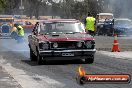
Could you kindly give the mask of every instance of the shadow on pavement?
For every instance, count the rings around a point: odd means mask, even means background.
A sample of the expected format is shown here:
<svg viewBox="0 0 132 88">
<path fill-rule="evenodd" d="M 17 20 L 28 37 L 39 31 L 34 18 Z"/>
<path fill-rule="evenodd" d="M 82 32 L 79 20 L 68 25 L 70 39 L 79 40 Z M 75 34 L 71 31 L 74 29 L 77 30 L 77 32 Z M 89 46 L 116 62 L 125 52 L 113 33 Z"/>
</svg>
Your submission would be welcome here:
<svg viewBox="0 0 132 88">
<path fill-rule="evenodd" d="M 84 61 L 80 60 L 50 60 L 46 61 L 46 64 L 44 63 L 41 65 L 63 65 L 76 64 L 86 64 Z M 34 66 L 41 66 L 39 65 L 38 65 L 36 61 L 24 60 L 20 60 L 23 62 L 29 65 Z M 30 59 L 30 58 L 29 57 L 29 59 Z"/>
</svg>

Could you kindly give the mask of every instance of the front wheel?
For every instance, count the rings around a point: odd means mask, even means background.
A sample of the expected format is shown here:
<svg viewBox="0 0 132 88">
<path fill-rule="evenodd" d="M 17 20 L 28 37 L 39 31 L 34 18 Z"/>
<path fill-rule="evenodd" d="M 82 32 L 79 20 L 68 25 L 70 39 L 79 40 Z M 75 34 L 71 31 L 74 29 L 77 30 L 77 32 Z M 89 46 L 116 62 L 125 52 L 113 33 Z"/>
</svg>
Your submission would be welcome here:
<svg viewBox="0 0 132 88">
<path fill-rule="evenodd" d="M 91 56 L 87 56 L 89 57 L 85 59 L 85 63 L 87 63 L 92 64 L 94 61 L 94 55 L 89 55 Z"/>
<path fill-rule="evenodd" d="M 43 57 L 38 54 L 40 53 L 37 53 L 37 63 L 38 65 L 42 65 L 42 59 Z"/>
<path fill-rule="evenodd" d="M 31 61 L 36 61 L 37 60 L 35 55 L 31 49 L 30 50 L 30 57 Z"/>
<path fill-rule="evenodd" d="M 39 65 L 46 64 L 46 60 L 44 60 L 44 57 L 40 56 L 38 52 L 37 55 L 37 64 Z"/>
</svg>

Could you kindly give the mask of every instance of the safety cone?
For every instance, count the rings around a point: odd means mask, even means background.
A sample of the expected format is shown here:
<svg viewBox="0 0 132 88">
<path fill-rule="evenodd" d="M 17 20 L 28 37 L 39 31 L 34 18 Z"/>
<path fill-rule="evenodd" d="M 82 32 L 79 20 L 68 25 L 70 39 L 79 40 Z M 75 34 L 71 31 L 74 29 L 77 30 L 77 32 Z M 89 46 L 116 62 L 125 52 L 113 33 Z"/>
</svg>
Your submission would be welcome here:
<svg viewBox="0 0 132 88">
<path fill-rule="evenodd" d="M 119 45 L 117 38 L 117 34 L 115 34 L 114 37 L 114 41 L 113 45 L 112 52 L 120 52 Z"/>
</svg>

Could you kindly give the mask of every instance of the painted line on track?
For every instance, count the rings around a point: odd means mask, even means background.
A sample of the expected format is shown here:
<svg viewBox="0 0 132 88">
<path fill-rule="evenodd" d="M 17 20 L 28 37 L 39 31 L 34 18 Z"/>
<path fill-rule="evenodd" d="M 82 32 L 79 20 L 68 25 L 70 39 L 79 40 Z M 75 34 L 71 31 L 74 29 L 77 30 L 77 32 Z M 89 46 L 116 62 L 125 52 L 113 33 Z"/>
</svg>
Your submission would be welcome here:
<svg viewBox="0 0 132 88">
<path fill-rule="evenodd" d="M 96 51 L 100 54 L 106 55 L 110 57 L 122 59 L 127 60 L 132 60 L 132 51 L 128 51 L 120 52 L 116 52 L 102 51 Z"/>
</svg>

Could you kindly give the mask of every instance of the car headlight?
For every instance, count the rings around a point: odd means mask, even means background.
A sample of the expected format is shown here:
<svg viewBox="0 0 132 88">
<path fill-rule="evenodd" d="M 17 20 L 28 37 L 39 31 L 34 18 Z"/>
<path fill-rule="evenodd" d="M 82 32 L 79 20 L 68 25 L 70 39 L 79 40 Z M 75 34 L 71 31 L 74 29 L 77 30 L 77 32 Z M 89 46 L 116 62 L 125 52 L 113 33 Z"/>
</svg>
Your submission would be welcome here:
<svg viewBox="0 0 132 88">
<path fill-rule="evenodd" d="M 56 48 L 58 47 L 58 45 L 56 41 L 54 44 L 53 42 L 53 47 Z"/>
<path fill-rule="evenodd" d="M 86 40 L 85 45 L 87 48 L 91 48 L 92 46 L 92 45 L 91 41 L 87 41 Z"/>
<path fill-rule="evenodd" d="M 101 29 L 104 25 L 100 25 Z"/>
<path fill-rule="evenodd" d="M 82 42 L 77 42 L 77 47 L 82 47 Z"/>
<path fill-rule="evenodd" d="M 40 43 L 39 46 L 40 49 L 47 50 L 49 47 L 48 43 Z"/>
</svg>

